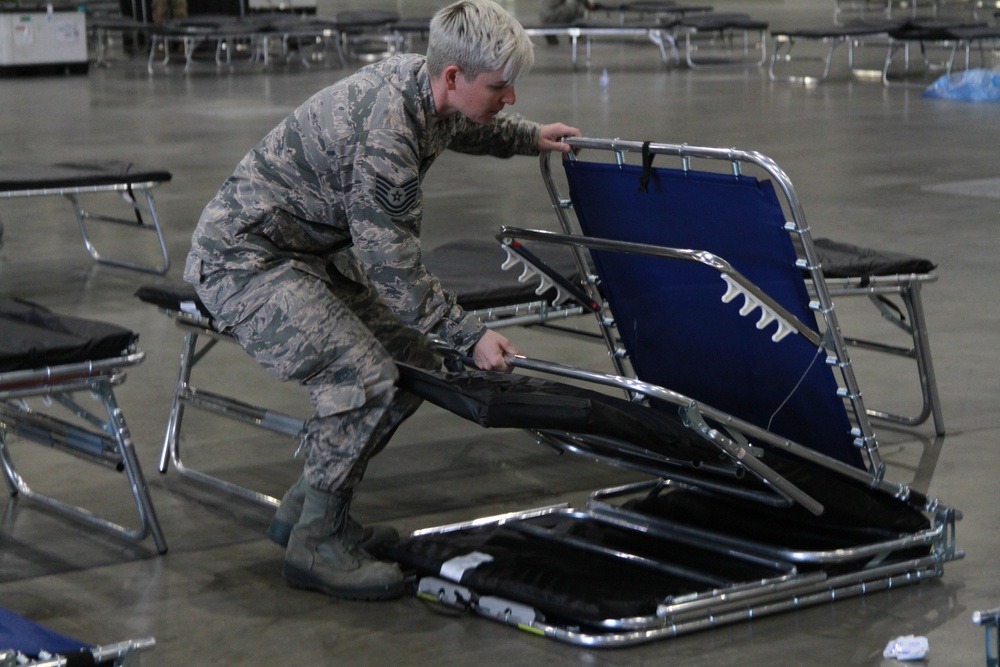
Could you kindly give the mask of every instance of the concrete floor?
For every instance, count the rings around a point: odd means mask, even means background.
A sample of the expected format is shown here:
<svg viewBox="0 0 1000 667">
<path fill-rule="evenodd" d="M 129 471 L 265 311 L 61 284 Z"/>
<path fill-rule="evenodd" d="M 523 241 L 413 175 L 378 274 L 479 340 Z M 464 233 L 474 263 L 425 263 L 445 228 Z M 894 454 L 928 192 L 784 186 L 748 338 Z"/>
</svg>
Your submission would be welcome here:
<svg viewBox="0 0 1000 667">
<path fill-rule="evenodd" d="M 944 579 L 629 649 L 598 651 L 550 642 L 488 621 L 438 611 L 413 598 L 379 604 L 342 602 L 288 588 L 280 577 L 282 552 L 263 537 L 270 513 L 156 469 L 182 337 L 170 320 L 132 295 L 138 285 L 159 279 L 92 264 L 82 248 L 67 202 L 55 197 L 0 201 L 5 230 L 0 258 L 0 292 L 37 301 L 62 312 L 105 319 L 136 330 L 147 358 L 118 390 L 170 549 L 159 557 L 149 540 L 135 546 L 97 536 L 24 503 L 10 511 L 0 543 L 0 605 L 69 635 L 100 645 L 131 637 L 155 636 L 156 648 L 141 657 L 144 665 L 412 664 L 479 665 L 882 665 L 885 643 L 902 634 L 926 635 L 931 647 L 924 665 L 983 665 L 983 629 L 970 623 L 971 612 L 1000 605 L 995 559 L 998 537 L 997 495 L 1000 375 L 996 362 L 1000 325 L 996 286 L 1000 176 L 996 150 L 1000 121 L 996 105 L 923 100 L 919 88 L 891 88 L 849 76 L 841 53 L 830 81 L 817 87 L 772 83 L 762 69 L 697 69 L 663 66 L 651 45 L 616 41 L 594 44 L 591 67 L 571 68 L 567 44 L 552 48 L 539 41 L 536 68 L 518 87 L 516 111 L 542 121 L 561 120 L 580 127 L 586 135 L 754 149 L 773 157 L 793 179 L 815 234 L 932 257 L 939 265 L 940 281 L 924 291 L 948 436 L 936 439 L 929 424 L 911 430 L 879 429 L 891 476 L 964 511 L 957 540 L 968 556 L 947 566 Z M 179 279 L 192 229 L 201 209 L 246 150 L 308 95 L 349 72 L 340 65 L 220 71 L 209 65 L 187 74 L 174 67 L 147 74 L 144 62 L 119 62 L 75 77 L 19 77 L 0 81 L 0 162 L 6 164 L 115 158 L 171 170 L 174 180 L 155 192 L 173 263 L 168 278 Z M 552 454 L 519 432 L 484 431 L 427 406 L 399 431 L 391 446 L 373 462 L 355 506 L 359 519 L 393 522 L 401 531 L 559 501 L 580 501 L 588 491 L 635 478 L 635 474 Z M 430 247 L 459 236 L 488 236 L 500 225 L 555 227 L 534 159 L 498 160 L 445 154 L 425 181 L 425 240 Z M 245 427 L 191 415 L 185 440 L 189 462 L 277 495 L 297 476 L 293 442 Z M 29 482 L 128 521 L 131 513 L 118 477 L 25 443 L 14 450 Z M 308 407 L 300 388 L 276 384 L 234 350 L 223 350 L 209 374 L 246 387 L 246 398 L 304 416 Z M 598 345 L 534 330 L 511 330 L 510 337 L 530 355 L 606 370 L 606 356 Z M 715 9 L 746 11 L 781 27 L 830 23 L 830 0 L 733 1 Z M 873 360 L 866 397 L 912 406 L 908 385 Z M 429 14 L 434 5 L 424 0 L 401 0 L 397 6 L 406 15 Z M 509 4 L 527 21 L 534 20 L 535 3 Z M 119 238 L 105 237 L 107 249 L 126 247 Z M 606 67 L 611 84 L 603 90 L 598 79 Z"/>
</svg>

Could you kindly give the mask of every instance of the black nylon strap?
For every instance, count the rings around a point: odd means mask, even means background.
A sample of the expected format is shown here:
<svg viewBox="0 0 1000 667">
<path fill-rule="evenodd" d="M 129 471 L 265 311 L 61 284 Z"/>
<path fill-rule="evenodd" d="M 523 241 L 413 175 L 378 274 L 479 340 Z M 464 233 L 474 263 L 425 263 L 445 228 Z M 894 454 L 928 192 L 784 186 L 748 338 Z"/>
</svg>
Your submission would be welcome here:
<svg viewBox="0 0 1000 667">
<path fill-rule="evenodd" d="M 647 193 L 647 188 L 651 173 L 653 160 L 655 156 L 649 151 L 650 141 L 644 141 L 642 147 L 642 165 L 643 169 L 640 178 L 638 191 L 641 193 Z"/>
</svg>

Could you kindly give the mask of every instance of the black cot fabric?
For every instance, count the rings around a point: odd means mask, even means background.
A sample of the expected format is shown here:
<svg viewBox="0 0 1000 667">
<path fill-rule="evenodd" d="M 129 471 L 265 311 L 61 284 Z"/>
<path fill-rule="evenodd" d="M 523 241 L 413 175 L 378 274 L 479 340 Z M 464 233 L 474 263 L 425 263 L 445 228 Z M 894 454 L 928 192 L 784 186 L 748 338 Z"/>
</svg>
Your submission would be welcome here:
<svg viewBox="0 0 1000 667">
<path fill-rule="evenodd" d="M 169 311 L 190 312 L 191 307 L 196 308 L 201 316 L 208 319 L 212 318 L 210 313 L 197 295 L 193 285 L 185 282 L 171 282 L 157 285 L 143 285 L 134 294 L 142 301 Z"/>
<path fill-rule="evenodd" d="M 777 36 L 781 35 L 793 38 L 818 39 L 829 38 L 845 38 L 855 36 L 864 36 L 881 34 L 902 27 L 907 20 L 898 20 L 884 19 L 882 20 L 858 20 L 839 25 L 832 25 L 820 28 L 807 28 L 784 30 L 772 30 L 772 35 Z"/>
<path fill-rule="evenodd" d="M 921 19 L 908 21 L 902 25 L 888 32 L 890 37 L 897 40 L 920 41 L 943 41 L 956 39 L 955 30 L 983 27 L 987 24 L 983 21 L 961 22 L 933 19 Z"/>
<path fill-rule="evenodd" d="M 41 305 L 6 297 L 0 301 L 0 372 L 6 372 L 111 358 L 122 356 L 137 339 L 137 334 L 126 328 L 104 322 L 56 314 Z"/>
<path fill-rule="evenodd" d="M 614 440 L 618 451 L 624 453 L 629 446 L 673 461 L 692 463 L 696 474 L 710 475 L 709 469 L 698 473 L 697 465 L 718 460 L 715 448 L 681 424 L 679 416 L 600 393 L 536 377 L 481 371 L 450 373 L 428 371 L 400 364 L 400 387 L 483 427 L 518 428 L 606 437 Z M 821 503 L 825 509 L 819 518 L 799 505 L 772 507 L 762 505 L 760 530 L 766 532 L 768 525 L 794 525 L 820 532 L 833 530 L 856 536 L 866 534 L 877 540 L 889 539 L 926 529 L 929 522 L 920 510 L 927 499 L 914 490 L 906 502 L 817 464 L 775 452 L 762 460 L 767 466 Z M 739 533 L 739 522 L 746 520 L 745 500 L 724 500 L 717 508 L 729 502 L 738 504 L 715 512 L 723 523 L 730 517 L 738 524 L 723 526 L 724 532 Z M 762 483 L 750 474 L 731 481 L 747 489 L 757 489 Z M 663 468 L 663 475 L 668 478 L 674 469 Z M 670 497 L 669 503 L 681 502 L 678 497 Z M 703 502 L 704 508 L 713 508 L 713 503 Z M 703 523 L 710 523 L 706 514 Z"/>
<path fill-rule="evenodd" d="M 141 167 L 129 162 L 113 160 L 59 163 L 51 165 L 34 165 L 0 166 L 0 192 L 13 192 L 49 189 L 87 187 L 154 182 L 169 182 L 173 177 L 169 171 L 152 169 Z"/>
<path fill-rule="evenodd" d="M 698 465 L 706 461 L 716 462 L 720 457 L 714 447 L 697 439 L 692 432 L 681 424 L 679 416 L 631 403 L 623 399 L 565 384 L 531 376 L 483 371 L 467 371 L 455 373 L 433 372 L 398 363 L 400 374 L 399 387 L 485 428 L 515 428 L 546 431 L 566 431 L 607 437 L 640 451 L 646 451 L 677 461 Z"/>
<path fill-rule="evenodd" d="M 814 246 L 818 253 L 825 278 L 844 278 L 917 274 L 928 273 L 936 268 L 936 264 L 927 259 L 900 253 L 863 247 L 823 238 L 814 239 Z"/>
<path fill-rule="evenodd" d="M 540 296 L 534 293 L 540 284 L 537 277 L 522 283 L 518 280 L 522 273 L 523 265 L 519 265 L 505 271 L 501 267 L 506 259 L 506 253 L 497 241 L 464 239 L 448 243 L 423 253 L 423 260 L 428 270 L 440 280 L 445 289 L 455 294 L 459 305 L 468 310 L 475 310 L 524 303 L 551 296 L 547 294 Z M 571 252 L 567 248 L 540 247 L 532 249 L 539 258 L 562 276 L 572 281 L 578 272 Z"/>
<path fill-rule="evenodd" d="M 824 506 L 824 512 L 817 517 L 799 505 L 780 507 L 742 502 L 737 499 L 687 490 L 670 491 L 629 502 L 628 508 L 652 518 L 659 518 L 784 550 L 803 552 L 842 549 L 885 542 L 929 529 L 930 522 L 917 506 L 925 499 L 918 494 L 906 502 L 861 483 L 838 476 L 806 463 L 769 458 L 768 462 L 786 479 L 804 489 Z"/>
<path fill-rule="evenodd" d="M 665 534 L 625 529 L 571 512 L 508 519 L 500 523 L 424 533 L 382 546 L 380 554 L 423 576 L 446 576 L 482 595 L 494 595 L 532 606 L 552 621 L 598 626 L 606 620 L 654 616 L 658 602 L 671 598 L 763 581 L 782 576 L 793 563 L 739 556 L 738 550 L 709 548 L 713 535 L 758 545 L 771 553 L 843 550 L 886 543 L 929 528 L 929 521 L 920 509 L 926 500 L 915 492 L 905 501 L 819 465 L 784 456 L 768 455 L 764 463 L 823 504 L 824 512 L 816 517 L 796 504 L 780 507 L 716 493 L 688 474 L 689 482 L 626 502 L 626 508 L 647 518 L 688 525 L 705 532 L 706 547 L 671 541 Z M 689 439 L 691 433 L 666 413 L 579 388 L 539 378 L 486 372 L 438 373 L 400 365 L 401 387 L 484 427 L 513 427 L 578 433 L 602 433 L 667 457 L 708 458 L 710 445 Z M 821 568 L 833 573 L 852 571 L 865 563 L 862 558 L 829 564 L 816 560 L 795 566 L 803 571 Z M 473 553 L 486 554 L 475 566 L 458 572 L 443 565 Z M 926 555 L 927 544 L 885 555 L 889 561 Z M 759 486 L 760 482 L 748 474 L 732 483 Z M 635 554 L 643 560 L 617 557 L 613 554 Z M 653 569 L 641 562 L 661 564 Z"/>
<path fill-rule="evenodd" d="M 658 603 L 669 597 L 695 593 L 747 581 L 757 581 L 782 574 L 780 568 L 699 547 L 624 529 L 579 514 L 559 513 L 409 538 L 380 547 L 381 554 L 422 575 L 439 576 L 445 562 L 475 552 L 488 555 L 490 559 L 462 572 L 459 583 L 483 595 L 495 595 L 530 605 L 553 621 L 597 624 L 606 620 L 655 616 Z M 662 568 L 653 568 L 630 559 L 616 557 L 613 553 L 631 554 L 667 565 Z"/>
</svg>

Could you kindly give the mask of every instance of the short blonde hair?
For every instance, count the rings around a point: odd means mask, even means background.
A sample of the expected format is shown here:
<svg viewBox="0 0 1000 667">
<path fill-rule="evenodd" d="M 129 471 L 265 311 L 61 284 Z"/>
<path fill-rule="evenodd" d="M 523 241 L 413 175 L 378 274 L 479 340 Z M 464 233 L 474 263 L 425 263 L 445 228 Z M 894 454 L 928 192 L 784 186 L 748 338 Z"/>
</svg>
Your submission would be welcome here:
<svg viewBox="0 0 1000 667">
<path fill-rule="evenodd" d="M 470 80 L 484 73 L 502 71 L 505 83 L 512 84 L 529 71 L 534 62 L 533 45 L 519 22 L 501 6 L 492 0 L 459 0 L 438 11 L 431 20 L 427 51 L 428 71 L 433 76 L 438 76 L 450 65 L 457 65 Z"/>
</svg>

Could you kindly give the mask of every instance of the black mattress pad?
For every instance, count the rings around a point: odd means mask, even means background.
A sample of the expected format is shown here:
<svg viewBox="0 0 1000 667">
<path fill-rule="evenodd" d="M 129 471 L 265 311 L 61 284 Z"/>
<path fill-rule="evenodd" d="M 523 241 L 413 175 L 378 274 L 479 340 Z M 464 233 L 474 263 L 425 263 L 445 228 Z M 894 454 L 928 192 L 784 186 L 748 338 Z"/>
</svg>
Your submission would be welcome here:
<svg viewBox="0 0 1000 667">
<path fill-rule="evenodd" d="M 36 369 L 42 367 L 121 357 L 136 342 L 138 335 L 127 328 L 104 322 L 57 314 L 38 304 L 11 298 L 0 299 L 0 372 Z"/>
</svg>

